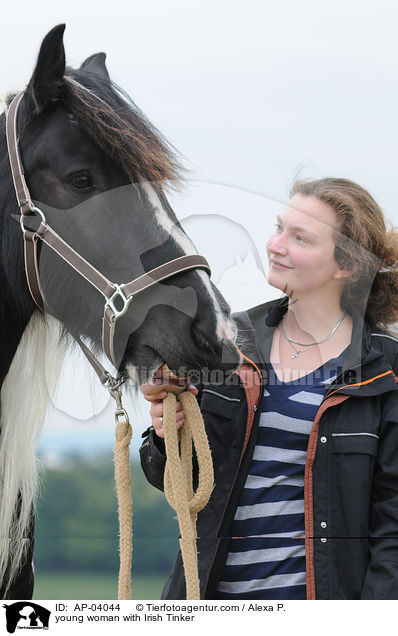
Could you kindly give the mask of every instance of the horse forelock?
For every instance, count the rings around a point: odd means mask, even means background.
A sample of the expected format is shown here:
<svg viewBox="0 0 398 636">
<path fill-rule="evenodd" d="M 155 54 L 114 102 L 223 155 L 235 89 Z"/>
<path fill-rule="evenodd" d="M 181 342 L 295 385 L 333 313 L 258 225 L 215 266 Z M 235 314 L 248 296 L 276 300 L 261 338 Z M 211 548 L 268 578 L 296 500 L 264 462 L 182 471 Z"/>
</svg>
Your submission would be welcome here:
<svg viewBox="0 0 398 636">
<path fill-rule="evenodd" d="M 156 128 L 148 120 L 127 94 L 115 84 L 92 73 L 69 69 L 65 75 L 63 89 L 61 93 L 63 101 L 72 112 L 79 124 L 93 139 L 105 154 L 113 159 L 133 182 L 144 180 L 154 182 L 177 189 L 181 185 L 184 171 L 177 152 Z"/>
<path fill-rule="evenodd" d="M 181 162 L 178 151 L 171 145 L 157 128 L 153 126 L 125 91 L 114 83 L 86 70 L 67 68 L 63 81 L 58 90 L 59 96 L 54 102 L 61 100 L 71 110 L 82 129 L 86 131 L 104 153 L 114 161 L 134 183 L 142 180 L 155 182 L 162 187 L 168 187 L 177 190 L 181 187 L 186 171 Z M 32 122 L 38 113 L 32 85 L 29 83 L 25 90 L 27 99 L 23 99 L 19 107 L 18 118 L 18 135 L 23 134 L 23 129 Z M 2 106 L 6 111 L 17 92 L 13 91 L 2 98 Z"/>
</svg>

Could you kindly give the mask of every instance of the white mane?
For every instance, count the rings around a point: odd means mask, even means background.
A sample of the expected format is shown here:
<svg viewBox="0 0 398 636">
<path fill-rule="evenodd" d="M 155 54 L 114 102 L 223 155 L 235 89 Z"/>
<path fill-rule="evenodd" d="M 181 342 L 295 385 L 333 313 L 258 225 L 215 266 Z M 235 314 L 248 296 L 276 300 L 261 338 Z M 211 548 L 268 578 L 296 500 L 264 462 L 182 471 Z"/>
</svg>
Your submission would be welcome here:
<svg viewBox="0 0 398 636">
<path fill-rule="evenodd" d="M 9 564 L 8 586 L 17 572 L 27 545 L 26 536 L 35 508 L 35 503 L 38 486 L 38 463 L 36 457 L 36 448 L 41 432 L 51 393 L 55 390 L 65 353 L 65 341 L 61 339 L 60 323 L 49 315 L 44 316 L 35 311 L 26 328 L 1 389 L 0 467 L 0 580 L 4 580 L 5 570 Z M 51 333 L 51 346 L 45 345 Z M 17 515 L 17 505 L 21 508 Z"/>
</svg>

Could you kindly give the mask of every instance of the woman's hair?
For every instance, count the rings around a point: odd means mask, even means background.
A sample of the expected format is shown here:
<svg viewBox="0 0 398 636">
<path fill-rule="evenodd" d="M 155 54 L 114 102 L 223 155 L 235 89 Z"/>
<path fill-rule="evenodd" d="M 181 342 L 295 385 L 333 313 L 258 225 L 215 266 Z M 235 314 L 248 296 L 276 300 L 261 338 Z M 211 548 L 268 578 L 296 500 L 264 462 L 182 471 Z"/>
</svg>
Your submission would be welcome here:
<svg viewBox="0 0 398 636">
<path fill-rule="evenodd" d="M 354 305 L 363 310 L 367 320 L 372 328 L 386 329 L 388 325 L 398 322 L 398 233 L 393 226 L 387 229 L 382 210 L 367 191 L 352 181 L 338 178 L 326 178 L 317 180 L 296 180 L 291 189 L 290 196 L 297 194 L 313 196 L 332 207 L 336 213 L 339 223 L 336 236 L 335 259 L 342 268 L 350 271 L 350 276 L 344 280 L 341 301 L 342 307 L 348 310 Z"/>
</svg>

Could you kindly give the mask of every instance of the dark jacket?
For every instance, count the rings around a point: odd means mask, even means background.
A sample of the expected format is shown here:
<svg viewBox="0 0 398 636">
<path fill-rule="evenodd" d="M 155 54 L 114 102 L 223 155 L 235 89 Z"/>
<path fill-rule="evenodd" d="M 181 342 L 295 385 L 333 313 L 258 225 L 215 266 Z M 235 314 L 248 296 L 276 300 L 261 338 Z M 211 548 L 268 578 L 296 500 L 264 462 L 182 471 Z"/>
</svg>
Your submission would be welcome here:
<svg viewBox="0 0 398 636">
<path fill-rule="evenodd" d="M 315 418 L 308 444 L 304 490 L 307 599 L 398 599 L 398 378 L 398 340 L 382 332 L 373 333 L 355 310 L 350 311 L 353 321 L 353 334 L 341 375 L 329 386 Z M 207 507 L 198 514 L 197 526 L 201 598 L 212 600 L 227 557 L 229 531 L 248 472 L 256 440 L 273 333 L 287 307 L 287 299 L 264 304 L 234 316 L 239 328 L 239 342 L 246 363 L 223 385 L 200 385 L 199 400 L 212 453 L 215 473 L 215 487 Z M 149 428 L 147 437 L 140 450 L 142 467 L 150 483 L 162 490 L 165 459 L 163 442 Z M 180 553 L 161 596 L 168 599 L 185 599 L 185 583 Z"/>
</svg>

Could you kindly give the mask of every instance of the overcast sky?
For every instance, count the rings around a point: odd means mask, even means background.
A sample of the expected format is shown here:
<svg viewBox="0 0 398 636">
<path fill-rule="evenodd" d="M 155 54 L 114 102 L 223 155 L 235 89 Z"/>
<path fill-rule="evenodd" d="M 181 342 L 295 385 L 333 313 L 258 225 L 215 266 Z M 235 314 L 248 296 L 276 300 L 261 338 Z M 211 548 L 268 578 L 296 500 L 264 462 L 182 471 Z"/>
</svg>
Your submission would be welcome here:
<svg viewBox="0 0 398 636">
<path fill-rule="evenodd" d="M 396 214 L 395 193 L 397 148 L 398 8 L 393 0 L 368 1 L 336 0 L 329 2 L 310 0 L 276 2 L 239 0 L 148 0 L 144 2 L 115 0 L 111 3 L 70 0 L 66 3 L 24 0 L 8 5 L 2 13 L 0 46 L 2 62 L 1 87 L 3 91 L 29 79 L 42 37 L 57 23 L 66 22 L 65 44 L 69 63 L 77 65 L 93 52 L 104 50 L 108 56 L 108 65 L 112 78 L 125 88 L 149 117 L 183 154 L 197 179 L 249 190 L 276 199 L 286 198 L 288 186 L 297 170 L 303 170 L 308 175 L 340 175 L 354 179 L 369 189 L 390 215 Z"/>
<path fill-rule="evenodd" d="M 183 194 L 173 198 L 173 204 L 210 262 L 219 275 L 220 287 L 235 309 L 258 303 L 272 295 L 255 261 L 255 249 L 242 264 L 236 256 L 234 239 L 226 247 L 233 254 L 220 264 L 220 243 L 205 245 L 198 215 L 211 214 L 207 228 L 223 219 L 232 235 L 252 241 L 261 258 L 276 206 L 288 201 L 288 189 L 295 177 L 342 176 L 358 182 L 371 192 L 392 222 L 398 225 L 396 194 L 398 155 L 398 8 L 394 0 L 354 1 L 285 0 L 279 3 L 256 0 L 162 0 L 97 2 L 70 0 L 66 3 L 23 0 L 3 7 L 0 26 L 1 92 L 22 86 L 29 80 L 43 35 L 58 23 L 66 22 L 65 44 L 68 63 L 74 67 L 94 52 L 105 51 L 111 77 L 125 89 L 151 120 L 181 152 L 192 178 Z M 248 274 L 257 284 L 247 287 Z"/>
</svg>

